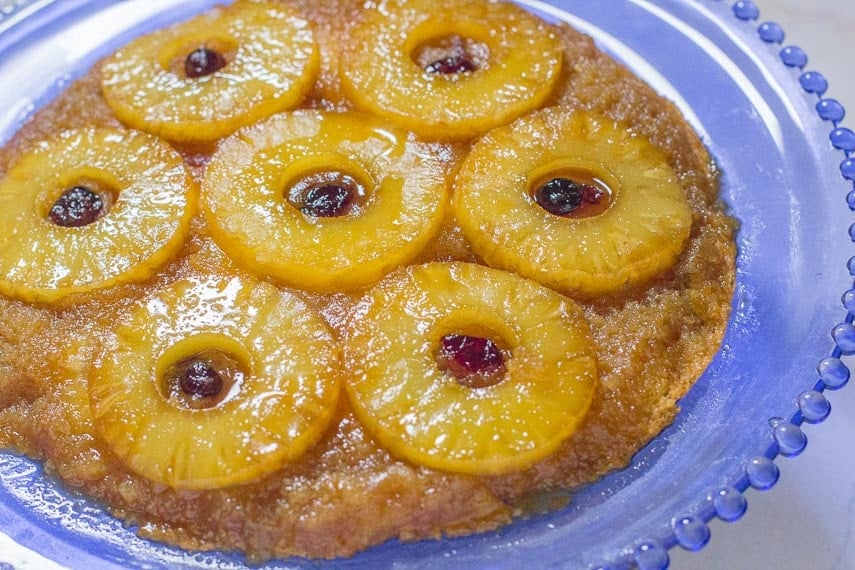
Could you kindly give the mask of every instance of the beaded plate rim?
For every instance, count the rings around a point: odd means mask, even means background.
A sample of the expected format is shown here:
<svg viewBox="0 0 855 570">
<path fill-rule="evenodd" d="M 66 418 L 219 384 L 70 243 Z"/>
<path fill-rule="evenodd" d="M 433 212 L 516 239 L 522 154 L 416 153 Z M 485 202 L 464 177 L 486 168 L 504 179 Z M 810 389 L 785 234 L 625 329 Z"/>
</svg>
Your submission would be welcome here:
<svg viewBox="0 0 855 570">
<path fill-rule="evenodd" d="M 34 10 L 38 10 L 40 6 L 50 4 L 54 0 L 0 0 L 0 31 L 6 26 L 12 25 L 17 21 L 26 17 L 28 13 Z"/>
<path fill-rule="evenodd" d="M 747 512 L 748 502 L 745 493 L 750 489 L 770 491 L 779 480 L 780 471 L 775 461 L 778 457 L 792 458 L 800 455 L 806 448 L 809 439 L 800 426 L 804 424 L 820 424 L 830 416 L 831 406 L 823 392 L 844 389 L 850 378 L 850 370 L 840 357 L 855 355 L 855 285 L 843 293 L 841 301 L 847 312 L 846 317 L 829 332 L 834 345 L 830 353 L 816 364 L 817 378 L 812 386 L 797 396 L 795 408 L 780 417 L 770 419 L 771 443 L 760 447 L 757 454 L 743 461 L 740 474 L 724 485 L 710 488 L 706 496 L 673 517 L 667 534 L 642 539 L 606 560 L 595 570 L 609 570 L 631 566 L 644 570 L 666 570 L 670 564 L 669 550 L 678 546 L 688 551 L 701 551 L 709 542 L 713 533 L 708 525 L 715 517 L 725 522 L 736 522 Z M 809 57 L 798 45 L 784 45 L 786 34 L 782 26 L 775 21 L 764 21 L 757 26 L 761 13 L 758 3 L 751 0 L 731 2 L 731 11 L 738 27 L 756 25 L 756 36 L 762 43 L 781 46 L 778 57 L 781 64 L 798 72 L 797 83 L 804 93 L 815 96 L 816 118 L 833 126 L 828 137 L 833 151 L 844 155 L 839 169 L 841 177 L 853 187 L 845 197 L 849 209 L 855 212 L 855 132 L 842 126 L 846 113 L 844 106 L 836 99 L 824 97 L 830 84 L 820 72 L 808 69 Z M 855 277 L 855 255 L 847 263 L 850 276 Z M 850 239 L 855 242 L 855 223 L 848 230 Z M 698 2 L 718 3 L 722 0 L 694 0 Z"/>
</svg>

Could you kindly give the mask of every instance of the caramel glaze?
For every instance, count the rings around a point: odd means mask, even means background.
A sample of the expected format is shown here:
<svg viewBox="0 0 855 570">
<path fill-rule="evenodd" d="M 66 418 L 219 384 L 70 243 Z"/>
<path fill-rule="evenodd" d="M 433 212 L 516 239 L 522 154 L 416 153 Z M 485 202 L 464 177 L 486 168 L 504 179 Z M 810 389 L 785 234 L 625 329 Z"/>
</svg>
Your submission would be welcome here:
<svg viewBox="0 0 855 570">
<path fill-rule="evenodd" d="M 43 459 L 48 468 L 68 486 L 103 501 L 115 515 L 138 526 L 142 535 L 193 549 L 240 549 L 253 560 L 292 555 L 327 558 L 347 555 L 394 537 L 411 540 L 491 530 L 530 510 L 532 498 L 546 491 L 577 486 L 626 465 L 633 454 L 672 421 L 677 411 L 676 402 L 703 371 L 720 345 L 728 319 L 735 276 L 734 224 L 718 200 L 718 174 L 701 142 L 675 108 L 621 66 L 597 50 L 590 39 L 566 27 L 557 28 L 566 49 L 564 77 L 551 103 L 593 110 L 623 121 L 663 150 L 682 181 L 695 216 L 691 240 L 676 267 L 641 289 L 583 304 L 599 346 L 600 394 L 580 430 L 556 453 L 525 472 L 485 478 L 436 472 L 394 459 L 365 432 L 342 397 L 338 418 L 322 442 L 299 461 L 253 484 L 203 492 L 177 491 L 130 473 L 100 438 L 88 406 L 87 376 L 104 348 L 100 333 L 153 290 L 179 278 L 212 271 L 241 272 L 211 243 L 200 216 L 194 221 L 193 234 L 181 255 L 149 281 L 89 294 L 58 307 L 39 307 L 0 297 L 0 445 Z M 64 129 L 86 126 L 120 126 L 100 95 L 97 66 L 29 122 L 0 153 L 0 175 L 28 148 Z M 340 111 L 350 108 L 338 89 L 336 47 L 347 22 L 358 18 L 358 0 L 292 0 L 314 23 L 322 55 L 322 74 L 305 106 Z M 476 260 L 450 218 L 437 238 L 416 260 Z M 313 295 L 299 292 L 340 335 L 344 316 L 360 294 Z M 183 148 L 187 163 L 200 181 L 211 149 Z M 462 146 L 436 145 L 451 176 L 465 150 Z"/>
</svg>

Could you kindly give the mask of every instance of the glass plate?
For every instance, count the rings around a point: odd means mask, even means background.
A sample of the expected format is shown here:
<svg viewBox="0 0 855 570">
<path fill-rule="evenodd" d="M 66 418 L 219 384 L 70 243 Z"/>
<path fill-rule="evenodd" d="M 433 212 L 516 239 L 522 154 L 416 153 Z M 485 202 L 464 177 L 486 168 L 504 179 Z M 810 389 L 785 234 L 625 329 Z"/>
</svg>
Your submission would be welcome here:
<svg viewBox="0 0 855 570">
<path fill-rule="evenodd" d="M 782 31 L 776 25 L 757 25 L 757 9 L 752 3 L 715 0 L 554 0 L 550 3 L 528 0 L 521 2 L 550 19 L 563 19 L 597 39 L 598 44 L 677 104 L 708 145 L 722 172 L 723 199 L 740 222 L 738 280 L 731 322 L 721 351 L 684 400 L 675 423 L 636 455 L 631 465 L 578 492 L 572 505 L 563 511 L 512 524 L 496 532 L 457 539 L 403 544 L 393 541 L 334 564 L 338 567 L 449 568 L 523 566 L 537 559 L 539 567 L 665 568 L 670 547 L 703 548 L 710 536 L 706 523 L 714 517 L 736 521 L 745 511 L 744 489 L 771 488 L 779 473 L 772 458 L 799 454 L 807 442 L 799 424 L 822 421 L 830 410 L 822 391 L 845 386 L 850 374 L 839 356 L 855 352 L 855 326 L 838 299 L 851 287 L 855 266 L 835 244 L 848 242 L 847 203 L 855 207 L 855 163 L 847 157 L 855 148 L 855 134 L 839 126 L 843 111 L 835 101 L 822 99 L 827 86 L 821 74 L 803 71 L 806 59 L 799 48 L 781 49 Z M 0 143 L 6 141 L 29 116 L 102 57 L 136 35 L 185 18 L 216 4 L 218 0 L 138 0 L 0 1 Z M 242 567 L 244 559 L 232 553 L 189 553 L 141 539 L 95 504 L 69 493 L 44 476 L 37 463 L 0 452 L 0 529 L 17 544 L 0 534 L 2 552 L 22 547 L 21 563 L 43 568 L 46 558 L 71 568 Z M 269 564 L 272 569 L 319 565 L 315 562 L 291 560 Z M 846 307 L 855 311 L 855 293 L 846 293 Z"/>
</svg>

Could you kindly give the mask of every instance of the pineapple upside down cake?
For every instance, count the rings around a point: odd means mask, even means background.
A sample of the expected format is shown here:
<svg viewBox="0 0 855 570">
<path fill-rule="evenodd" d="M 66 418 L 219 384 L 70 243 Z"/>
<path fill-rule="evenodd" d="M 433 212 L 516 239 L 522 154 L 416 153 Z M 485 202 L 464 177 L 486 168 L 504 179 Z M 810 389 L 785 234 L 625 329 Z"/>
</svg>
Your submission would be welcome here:
<svg viewBox="0 0 855 570">
<path fill-rule="evenodd" d="M 400 0 L 240 1 L 129 42 L 40 111 L 0 153 L 0 445 L 40 459 L 63 484 L 98 501 L 147 537 L 192 549 L 237 549 L 252 558 L 346 556 L 391 538 L 412 540 L 487 531 L 534 512 L 540 497 L 585 484 L 619 467 L 675 417 L 677 404 L 718 349 L 727 323 L 735 276 L 734 224 L 719 202 L 717 172 L 703 145 L 675 107 L 569 27 L 547 23 L 512 3 L 481 0 Z"/>
</svg>

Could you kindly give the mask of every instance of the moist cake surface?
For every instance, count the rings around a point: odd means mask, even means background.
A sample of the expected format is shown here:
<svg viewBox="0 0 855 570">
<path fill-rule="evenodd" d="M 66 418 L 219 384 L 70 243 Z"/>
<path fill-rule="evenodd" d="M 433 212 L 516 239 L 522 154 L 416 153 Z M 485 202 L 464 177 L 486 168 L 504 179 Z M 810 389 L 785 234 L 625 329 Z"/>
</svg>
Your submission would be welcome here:
<svg viewBox="0 0 855 570">
<path fill-rule="evenodd" d="M 288 13 L 281 19 L 298 30 L 309 29 L 317 51 L 300 46 L 308 71 L 287 80 L 305 83 L 298 102 L 258 116 L 259 126 L 188 126 L 158 131 L 179 154 L 189 175 L 188 188 L 202 187 L 200 198 L 187 197 L 187 222 L 162 247 L 170 252 L 150 270 L 95 290 L 82 289 L 60 299 L 7 287 L 0 296 L 0 445 L 40 459 L 67 486 L 103 503 L 117 516 L 137 526 L 142 535 L 191 549 L 241 550 L 256 560 L 293 555 L 326 558 L 350 555 L 391 538 L 414 540 L 489 531 L 531 512 L 550 491 L 572 489 L 626 465 L 634 453 L 672 421 L 682 398 L 718 350 L 728 319 L 734 283 L 734 226 L 718 199 L 718 172 L 700 140 L 674 107 L 572 28 L 537 22 L 533 37 L 549 36 L 557 47 L 554 77 L 542 70 L 532 108 L 487 125 L 476 117 L 455 133 L 452 125 L 421 124 L 432 112 L 378 116 L 373 106 L 391 107 L 390 101 L 365 102 L 361 81 L 372 81 L 355 52 L 366 40 L 362 27 L 400 12 L 392 27 L 435 4 L 414 1 L 398 12 L 396 3 L 290 0 L 253 5 Z M 364 421 L 370 407 L 360 399 L 362 361 L 353 347 L 364 332 L 359 319 L 430 271 L 429 281 L 444 275 L 477 291 L 483 272 L 526 273 L 525 264 L 467 273 L 469 265 L 499 265 L 458 218 L 482 204 L 464 205 L 458 181 L 484 173 L 469 162 L 506 138 L 543 135 L 539 126 L 585 116 L 616 122 L 631 140 L 646 139 L 657 151 L 636 151 L 670 166 L 687 208 L 685 233 L 667 264 L 621 286 L 599 287 L 600 278 L 549 281 L 547 295 L 575 322 L 584 322 L 585 354 L 595 361 L 596 378 L 579 391 L 584 402 L 572 413 L 579 420 L 550 445 L 548 453 L 517 463 L 503 459 L 494 467 L 460 468 L 458 462 L 430 463 L 431 451 L 407 452 L 414 443 L 389 444 L 383 422 Z M 176 291 L 197 291 L 173 304 L 189 314 L 230 287 L 253 283 L 250 308 L 291 315 L 281 298 L 312 313 L 288 323 L 287 352 L 276 362 L 309 360 L 317 369 L 306 377 L 332 376 L 335 389 L 320 381 L 312 393 L 318 408 L 298 431 L 285 445 L 291 455 L 271 458 L 260 450 L 248 468 L 218 467 L 236 478 L 196 475 L 165 475 L 114 442 L 154 421 L 131 415 L 111 421 L 113 387 L 103 393 L 92 387 L 94 379 L 133 376 L 128 338 L 146 327 L 151 315 L 167 315 L 143 344 L 183 333 L 182 313 L 172 318 L 168 309 Z M 439 180 L 431 216 L 393 258 L 352 278 L 291 278 L 293 270 L 278 272 L 228 242 L 230 227 L 216 218 L 225 198 L 213 202 L 212 170 L 234 175 L 223 156 L 250 148 L 273 154 L 269 140 L 281 135 L 283 146 L 298 126 L 277 130 L 269 125 L 290 121 L 316 131 L 330 112 L 360 123 L 389 121 L 400 134 L 401 171 L 425 170 L 420 188 Z M 81 129 L 127 129 L 132 120 L 107 102 L 108 90 L 118 55 L 96 66 L 32 119 L 0 153 L 0 174 L 6 176 L 41 143 Z M 458 27 L 435 42 L 429 33 L 414 59 L 463 85 L 476 66 L 495 72 L 477 30 Z M 503 337 L 478 347 L 508 367 L 521 358 L 496 326 L 472 322 L 452 331 L 470 339 Z M 520 26 L 518 9 L 455 1 L 435 17 L 446 27 L 457 10 L 485 10 Z M 236 415 L 200 428 L 199 438 L 238 436 L 254 429 Z M 313 207 L 317 219 L 338 208 L 329 190 L 321 203 L 301 195 L 301 208 Z M 196 400 L 205 398 L 200 382 L 229 366 L 218 361 L 195 376 Z M 217 403 L 183 415 L 189 423 L 224 408 Z M 185 52 L 200 45 L 199 30 L 175 40 Z M 211 53 L 235 50 L 221 35 L 207 43 Z M 323 244 L 332 260 L 349 244 L 334 240 Z M 231 336 L 248 338 L 264 326 L 249 323 Z M 348 184 L 335 177 L 308 189 L 342 188 Z M 308 396 L 277 406 L 299 409 Z M 439 428 L 453 435 L 461 431 L 460 423 Z M 201 73 L 218 62 L 194 61 Z M 228 17 L 232 8 L 222 8 L 207 17 Z M 375 66 L 392 70 L 399 62 L 373 62 Z M 597 137 L 597 127 L 586 126 L 584 136 Z M 227 353 L 231 346 L 212 341 L 215 349 Z M 462 378 L 452 363 L 444 374 Z M 344 125 L 332 130 L 358 131 L 362 127 Z M 324 350 L 332 354 L 328 363 L 316 355 Z M 325 174 L 311 165 L 305 175 Z M 243 134 L 227 139 L 235 128 Z"/>
</svg>

